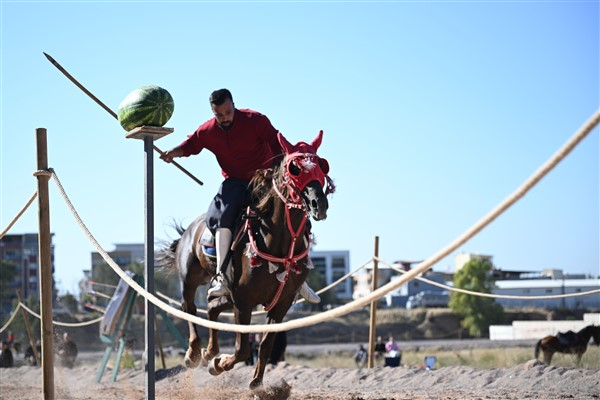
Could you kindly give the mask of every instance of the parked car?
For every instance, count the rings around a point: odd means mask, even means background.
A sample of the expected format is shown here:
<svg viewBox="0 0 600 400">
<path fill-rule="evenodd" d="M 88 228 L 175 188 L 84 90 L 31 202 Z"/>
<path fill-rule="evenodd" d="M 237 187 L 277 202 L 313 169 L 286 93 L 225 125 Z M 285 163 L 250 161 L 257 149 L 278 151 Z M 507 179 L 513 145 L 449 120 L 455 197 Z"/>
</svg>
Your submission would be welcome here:
<svg viewBox="0 0 600 400">
<path fill-rule="evenodd" d="M 409 297 L 406 304 L 406 309 L 412 309 L 420 307 L 448 307 L 449 299 L 449 295 L 447 291 L 439 292 L 422 291 L 414 295 Z"/>
</svg>

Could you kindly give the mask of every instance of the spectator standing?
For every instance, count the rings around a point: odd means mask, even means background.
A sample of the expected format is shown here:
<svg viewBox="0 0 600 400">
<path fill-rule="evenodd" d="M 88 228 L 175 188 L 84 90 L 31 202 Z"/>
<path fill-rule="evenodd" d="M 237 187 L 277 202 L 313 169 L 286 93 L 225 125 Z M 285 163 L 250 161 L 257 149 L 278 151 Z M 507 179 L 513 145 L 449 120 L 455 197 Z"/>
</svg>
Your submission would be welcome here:
<svg viewBox="0 0 600 400">
<path fill-rule="evenodd" d="M 69 333 L 65 332 L 63 335 L 63 339 L 58 349 L 58 355 L 62 366 L 69 368 L 73 368 L 76 358 L 78 354 L 78 350 L 75 343 L 70 337 Z"/>
<path fill-rule="evenodd" d="M 383 341 L 381 336 L 378 336 L 374 348 L 375 364 L 379 366 L 382 362 L 385 356 L 386 351 L 385 344 Z"/>
<path fill-rule="evenodd" d="M 33 348 L 30 344 L 26 350 L 24 354 L 24 360 L 25 358 L 28 362 L 30 366 L 37 366 L 37 364 Z M 38 356 L 41 355 L 41 344 L 40 340 L 36 340 L 36 344 L 37 352 Z"/>
<path fill-rule="evenodd" d="M 12 351 L 10 350 L 9 345 L 7 341 L 3 341 L 2 344 L 0 356 L 0 368 L 12 368 L 14 365 L 14 361 Z"/>
</svg>

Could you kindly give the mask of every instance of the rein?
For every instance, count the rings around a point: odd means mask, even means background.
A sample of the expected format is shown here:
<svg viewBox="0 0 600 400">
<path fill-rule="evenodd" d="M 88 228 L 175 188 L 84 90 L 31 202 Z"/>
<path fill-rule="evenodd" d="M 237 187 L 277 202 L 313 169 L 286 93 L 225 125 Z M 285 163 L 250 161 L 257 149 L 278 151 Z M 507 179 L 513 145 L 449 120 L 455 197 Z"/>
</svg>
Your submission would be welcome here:
<svg viewBox="0 0 600 400">
<path fill-rule="evenodd" d="M 274 297 L 268 305 L 264 306 L 265 311 L 270 311 L 278 302 L 286 282 L 289 276 L 290 269 L 297 268 L 298 261 L 307 257 L 310 250 L 310 246 L 300 253 L 294 256 L 294 249 L 299 236 L 306 223 L 308 211 L 300 195 L 297 200 L 291 200 L 285 197 L 278 188 L 274 178 L 272 187 L 285 206 L 285 210 L 286 224 L 292 239 L 288 252 L 286 257 L 277 257 L 259 250 L 255 240 L 250 219 L 246 219 L 245 228 L 248 232 L 249 241 L 254 254 L 261 258 L 270 262 L 279 263 L 283 264 L 286 273 L 280 281 L 278 289 Z M 299 209 L 303 211 L 302 219 L 297 229 L 293 229 L 291 221 L 290 210 L 294 208 Z M 283 186 L 287 185 L 289 190 L 298 191 L 289 181 L 283 180 L 281 184 Z M 251 212 L 249 206 L 247 213 Z"/>
</svg>

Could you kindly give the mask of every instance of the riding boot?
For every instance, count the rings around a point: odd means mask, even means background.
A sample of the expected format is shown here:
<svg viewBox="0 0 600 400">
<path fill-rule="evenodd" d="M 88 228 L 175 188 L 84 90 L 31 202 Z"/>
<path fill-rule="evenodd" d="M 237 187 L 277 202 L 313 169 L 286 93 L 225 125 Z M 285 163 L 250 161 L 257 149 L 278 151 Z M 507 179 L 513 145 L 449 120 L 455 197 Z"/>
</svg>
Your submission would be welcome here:
<svg viewBox="0 0 600 400">
<path fill-rule="evenodd" d="M 300 286 L 299 293 L 301 297 L 302 297 L 308 302 L 312 304 L 316 304 L 320 303 L 321 299 L 320 298 L 309 286 L 305 281 L 301 287 Z"/>
<path fill-rule="evenodd" d="M 213 282 L 213 286 L 208 290 L 207 295 L 209 297 L 218 297 L 230 294 L 230 290 L 229 286 L 231 278 L 227 273 L 232 268 L 228 268 L 231 261 L 225 262 L 225 260 L 230 249 L 232 238 L 232 231 L 227 228 L 218 228 L 215 235 L 216 243 L 217 273 Z"/>
</svg>

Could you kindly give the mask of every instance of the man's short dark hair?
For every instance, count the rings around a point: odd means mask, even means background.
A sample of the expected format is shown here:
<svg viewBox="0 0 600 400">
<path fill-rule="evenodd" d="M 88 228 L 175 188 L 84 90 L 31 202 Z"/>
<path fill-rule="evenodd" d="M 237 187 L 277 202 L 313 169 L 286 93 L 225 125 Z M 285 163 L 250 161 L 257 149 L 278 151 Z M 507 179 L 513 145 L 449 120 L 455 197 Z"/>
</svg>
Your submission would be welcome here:
<svg viewBox="0 0 600 400">
<path fill-rule="evenodd" d="M 228 89 L 220 89 L 212 92 L 209 98 L 210 103 L 213 105 L 219 106 L 223 104 L 228 99 L 232 101 L 233 103 L 233 99 L 231 93 Z"/>
</svg>

